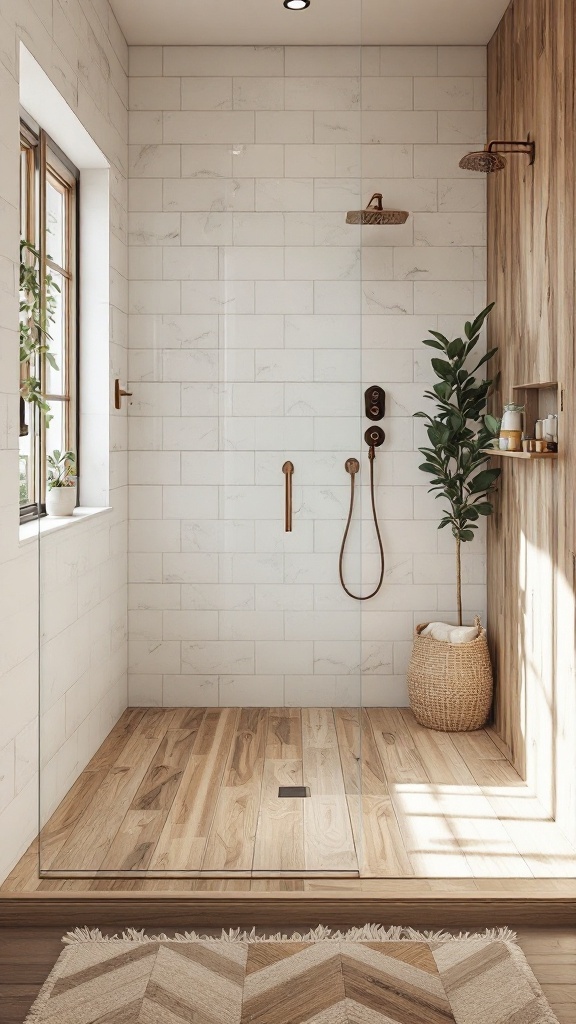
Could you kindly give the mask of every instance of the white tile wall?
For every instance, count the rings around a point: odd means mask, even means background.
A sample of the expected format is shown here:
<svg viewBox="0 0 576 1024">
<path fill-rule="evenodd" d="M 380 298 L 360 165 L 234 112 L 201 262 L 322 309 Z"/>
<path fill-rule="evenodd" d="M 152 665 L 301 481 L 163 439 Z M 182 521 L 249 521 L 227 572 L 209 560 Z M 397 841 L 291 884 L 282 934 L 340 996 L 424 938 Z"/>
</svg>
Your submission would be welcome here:
<svg viewBox="0 0 576 1024">
<path fill-rule="evenodd" d="M 274 47 L 131 48 L 130 176 L 131 300 L 130 350 L 131 618 L 131 702 L 153 704 L 406 704 L 405 674 L 415 622 L 455 614 L 451 539 L 437 532 L 438 510 L 418 469 L 422 427 L 411 418 L 430 379 L 430 354 L 420 343 L 430 327 L 455 331 L 484 301 L 485 182 L 459 171 L 458 160 L 469 147 L 485 141 L 485 49 L 470 47 Z M 375 465 L 386 557 L 385 588 L 362 608 L 345 595 L 338 584 L 338 552 L 349 499 L 344 460 L 361 449 L 363 389 L 375 380 L 387 389 L 387 442 Z M 366 452 L 362 453 L 361 499 L 346 566 L 352 586 L 369 586 L 377 577 L 376 545 L 370 518 Z M 403 227 L 360 229 L 345 225 L 345 211 L 367 201 L 373 191 L 383 191 L 387 203 L 411 211 Z M 485 611 L 483 537 L 464 553 L 466 615 Z M 283 533 L 283 461 L 294 461 L 294 533 Z"/>
<path fill-rule="evenodd" d="M 4 484 L 0 506 L 0 775 L 0 881 L 4 878 L 36 834 L 38 819 L 38 547 L 33 542 L 20 546 L 17 509 L 18 447 L 17 364 L 18 153 L 19 137 L 18 47 L 22 40 L 110 161 L 111 255 L 110 376 L 126 379 L 127 314 L 126 259 L 128 50 L 107 0 L 76 0 L 38 4 L 32 0 L 3 4 L 0 74 L 2 151 L 7 160 L 0 160 L 0 335 L 0 459 Z M 43 538 L 41 560 L 41 652 L 42 809 L 44 816 L 59 802 L 127 704 L 126 669 L 126 415 L 110 415 L 111 512 Z"/>
</svg>

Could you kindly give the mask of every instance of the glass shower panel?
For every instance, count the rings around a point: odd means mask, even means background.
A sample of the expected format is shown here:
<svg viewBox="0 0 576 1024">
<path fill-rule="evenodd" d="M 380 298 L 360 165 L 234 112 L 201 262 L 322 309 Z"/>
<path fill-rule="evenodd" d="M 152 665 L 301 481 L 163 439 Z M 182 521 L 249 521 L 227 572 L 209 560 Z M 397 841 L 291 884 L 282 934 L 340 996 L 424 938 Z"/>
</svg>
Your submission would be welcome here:
<svg viewBox="0 0 576 1024">
<path fill-rule="evenodd" d="M 362 481 L 369 471 L 363 433 L 361 227 L 345 223 L 347 211 L 361 206 L 361 46 L 341 47 L 256 48 L 230 71 L 231 107 L 210 114 L 211 143 L 176 134 L 183 111 L 164 114 L 181 148 L 180 176 L 164 179 L 161 209 L 133 214 L 132 271 L 143 311 L 132 314 L 130 365 L 130 663 L 127 711 L 101 688 L 111 673 L 99 671 L 106 598 L 101 589 L 101 562 L 114 557 L 110 527 L 82 524 L 54 539 L 43 554 L 42 819 L 51 823 L 43 836 L 41 862 L 45 874 L 135 877 L 357 875 L 362 868 L 362 604 L 343 592 L 338 568 L 351 491 L 350 458 L 360 461 L 356 503 L 342 563 L 344 582 L 354 594 L 364 593 Z M 186 85 L 191 121 L 212 96 L 213 77 L 193 64 Z M 357 0 L 357 29 L 349 38 L 360 41 L 361 3 Z M 162 280 L 149 284 L 157 266 L 161 248 Z M 84 715 L 87 692 L 94 714 Z"/>
<path fill-rule="evenodd" d="M 256 143 L 234 146 L 234 180 L 230 182 L 227 204 L 233 207 L 233 244 L 220 249 L 220 274 L 224 312 L 220 316 L 219 446 L 221 457 L 220 514 L 219 701 L 232 710 L 234 733 L 218 815 L 229 822 L 250 807 L 249 842 L 221 842 L 210 867 L 263 873 L 357 873 L 362 861 L 360 791 L 361 605 L 345 594 L 339 581 L 339 554 L 350 500 L 350 477 L 345 468 L 346 459 L 359 458 L 362 438 L 360 227 L 346 225 L 346 211 L 360 205 L 360 46 L 286 49 L 283 109 L 256 115 Z M 361 591 L 361 508 L 357 505 L 344 562 L 347 583 L 356 593 Z"/>
</svg>

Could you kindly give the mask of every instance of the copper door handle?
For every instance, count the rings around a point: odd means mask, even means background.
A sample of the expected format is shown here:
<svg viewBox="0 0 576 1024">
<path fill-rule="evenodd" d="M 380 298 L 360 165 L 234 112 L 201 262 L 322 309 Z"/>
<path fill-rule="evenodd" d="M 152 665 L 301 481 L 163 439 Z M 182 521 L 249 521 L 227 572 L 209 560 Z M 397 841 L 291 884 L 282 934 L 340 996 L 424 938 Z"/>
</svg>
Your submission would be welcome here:
<svg viewBox="0 0 576 1024">
<path fill-rule="evenodd" d="M 292 478 L 294 471 L 294 464 L 290 461 L 286 461 L 281 469 L 285 475 L 285 532 L 292 532 Z"/>
</svg>

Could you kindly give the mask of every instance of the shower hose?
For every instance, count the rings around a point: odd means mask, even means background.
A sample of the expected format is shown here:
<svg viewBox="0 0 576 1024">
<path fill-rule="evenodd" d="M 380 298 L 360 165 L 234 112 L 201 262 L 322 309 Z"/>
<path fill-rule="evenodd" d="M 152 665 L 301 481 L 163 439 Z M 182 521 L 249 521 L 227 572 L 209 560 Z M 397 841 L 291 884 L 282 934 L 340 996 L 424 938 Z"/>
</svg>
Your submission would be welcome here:
<svg viewBox="0 0 576 1024">
<path fill-rule="evenodd" d="M 373 592 L 364 596 L 360 596 L 353 593 L 347 588 L 344 578 L 343 565 L 346 543 L 352 520 L 355 498 L 355 476 L 360 467 L 358 460 L 354 459 L 347 460 L 345 467 L 350 476 L 351 485 L 349 513 L 340 551 L 339 562 L 339 572 L 341 585 L 347 595 L 355 600 L 362 601 L 368 600 L 376 596 L 382 587 L 385 569 L 385 557 L 379 524 L 375 498 L 374 468 L 375 456 L 375 449 L 372 445 L 369 450 L 370 474 L 370 490 L 372 513 L 380 554 L 380 575 L 378 583 Z"/>
</svg>

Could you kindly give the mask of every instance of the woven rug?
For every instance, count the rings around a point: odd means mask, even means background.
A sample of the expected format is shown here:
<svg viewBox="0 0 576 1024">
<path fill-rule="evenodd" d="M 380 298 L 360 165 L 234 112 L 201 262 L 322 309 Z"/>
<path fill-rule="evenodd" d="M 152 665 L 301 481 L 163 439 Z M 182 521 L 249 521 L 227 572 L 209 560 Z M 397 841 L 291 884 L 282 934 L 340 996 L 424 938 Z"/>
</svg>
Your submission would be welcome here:
<svg viewBox="0 0 576 1024">
<path fill-rule="evenodd" d="M 76 930 L 64 939 L 66 946 L 27 1018 L 28 1024 L 217 1024 L 558 1024 L 511 932 L 504 930 L 455 937 L 445 933 L 418 933 L 408 929 L 368 926 L 342 933 L 320 928 L 308 934 L 263 938 L 234 931 L 216 939 L 189 933 L 170 939 L 131 931 L 110 939 L 87 929 Z"/>
</svg>

